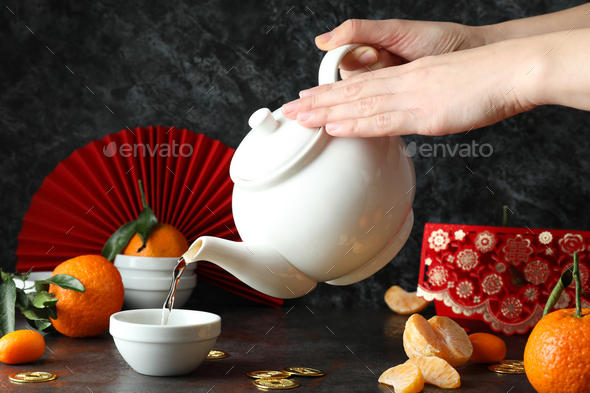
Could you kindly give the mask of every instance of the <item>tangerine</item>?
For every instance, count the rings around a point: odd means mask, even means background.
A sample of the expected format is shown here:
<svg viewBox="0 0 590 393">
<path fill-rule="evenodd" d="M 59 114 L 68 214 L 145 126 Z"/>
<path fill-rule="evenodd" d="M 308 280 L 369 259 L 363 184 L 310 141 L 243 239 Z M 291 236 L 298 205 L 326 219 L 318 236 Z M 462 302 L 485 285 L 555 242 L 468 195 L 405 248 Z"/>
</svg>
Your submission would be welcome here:
<svg viewBox="0 0 590 393">
<path fill-rule="evenodd" d="M 168 224 L 158 223 L 154 227 L 150 233 L 145 247 L 142 249 L 143 243 L 138 234 L 134 234 L 126 247 L 123 251 L 124 255 L 151 257 L 168 257 L 179 258 L 188 250 L 189 246 L 185 236 L 177 229 L 173 226 Z"/>
<path fill-rule="evenodd" d="M 407 360 L 407 362 L 415 364 L 420 368 L 425 382 L 445 389 L 451 389 L 460 387 L 461 383 L 459 374 L 446 360 L 436 357 L 418 357 Z"/>
<path fill-rule="evenodd" d="M 386 292 L 384 298 L 386 303 L 392 311 L 402 315 L 408 315 L 422 311 L 428 306 L 429 302 L 417 296 L 417 292 L 408 292 L 396 285 L 389 288 Z"/>
<path fill-rule="evenodd" d="M 69 337 L 90 337 L 100 335 L 108 329 L 110 316 L 122 308 L 124 296 L 124 289 L 120 273 L 116 267 L 104 257 L 97 255 L 83 255 L 63 262 L 54 269 L 52 276 L 60 274 L 68 274 L 78 279 L 84 286 L 86 290 L 82 293 L 67 289 L 51 284 L 49 292 L 54 294 L 58 300 L 56 304 L 57 319 L 50 318 L 55 330 Z"/>
<path fill-rule="evenodd" d="M 468 336 L 473 347 L 473 351 L 470 360 L 476 363 L 484 363 L 486 364 L 497 363 L 504 359 L 506 355 L 506 344 L 502 339 L 494 335 L 486 333 L 474 333 Z"/>
<path fill-rule="evenodd" d="M 414 314 L 407 320 L 403 336 L 403 343 L 406 354 L 410 358 L 436 356 L 443 359 L 449 363 L 452 367 L 456 367 L 467 362 L 471 356 L 473 349 L 465 330 L 450 318 L 442 316 L 435 316 L 427 320 L 419 314 Z"/>
<path fill-rule="evenodd" d="M 395 393 L 416 393 L 422 391 L 424 387 L 424 379 L 421 371 L 419 367 L 412 363 L 406 363 L 393 367 L 392 367 L 387 370 L 380 376 L 378 382 L 394 386 Z"/>
<path fill-rule="evenodd" d="M 563 309 L 549 313 L 538 322 L 532 331 L 527 341 L 524 353 L 524 365 L 527 378 L 538 393 L 559 393 L 563 392 L 574 393 L 590 392 L 590 317 L 586 315 L 590 313 L 590 309 L 582 309 L 581 316 L 575 316 L 576 309 Z"/>
<path fill-rule="evenodd" d="M 3 336 L 0 340 L 0 362 L 7 364 L 14 364 L 29 363 L 41 358 L 45 350 L 45 342 L 43 336 L 38 332 L 30 330 L 17 330 Z"/>
</svg>

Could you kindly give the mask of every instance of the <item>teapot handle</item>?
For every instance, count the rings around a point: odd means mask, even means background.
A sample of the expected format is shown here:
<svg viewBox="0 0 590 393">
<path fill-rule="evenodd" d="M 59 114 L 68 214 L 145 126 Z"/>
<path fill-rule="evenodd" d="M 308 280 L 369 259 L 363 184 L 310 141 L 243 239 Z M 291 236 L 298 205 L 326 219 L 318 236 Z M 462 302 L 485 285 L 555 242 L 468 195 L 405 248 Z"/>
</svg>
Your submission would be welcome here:
<svg viewBox="0 0 590 393">
<path fill-rule="evenodd" d="M 318 85 L 322 85 L 337 82 L 338 80 L 338 71 L 340 62 L 346 54 L 354 49 L 363 45 L 364 44 L 349 44 L 337 48 L 327 52 L 322 61 L 319 68 Z"/>
</svg>

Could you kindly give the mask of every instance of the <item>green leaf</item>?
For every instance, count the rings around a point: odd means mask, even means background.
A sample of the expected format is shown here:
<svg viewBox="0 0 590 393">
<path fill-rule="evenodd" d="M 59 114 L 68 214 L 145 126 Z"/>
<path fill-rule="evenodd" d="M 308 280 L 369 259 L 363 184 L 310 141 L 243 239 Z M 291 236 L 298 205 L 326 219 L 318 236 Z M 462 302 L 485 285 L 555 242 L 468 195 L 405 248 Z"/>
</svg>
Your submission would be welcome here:
<svg viewBox="0 0 590 393">
<path fill-rule="evenodd" d="M 141 180 L 138 180 L 139 188 L 142 201 L 143 209 L 139 215 L 136 226 L 135 230 L 138 235 L 142 241 L 142 246 L 136 252 L 140 252 L 145 246 L 151 232 L 155 225 L 158 223 L 157 218 L 150 207 L 147 204 L 143 187 Z"/>
<path fill-rule="evenodd" d="M 20 278 L 23 282 L 27 280 L 32 272 L 32 268 L 26 273 L 22 273 L 22 274 L 15 270 L 14 277 Z"/>
<path fill-rule="evenodd" d="M 61 275 L 56 275 L 44 280 L 36 280 L 35 283 L 39 282 L 45 284 L 53 284 L 65 289 L 69 289 L 78 292 L 85 292 L 85 288 L 79 280 L 74 277 L 70 275 L 60 274 Z"/>
<path fill-rule="evenodd" d="M 47 320 L 38 320 L 34 321 L 35 326 L 34 326 L 37 330 L 42 331 L 50 332 L 54 332 L 55 330 L 52 326 L 51 321 Z"/>
<path fill-rule="evenodd" d="M 543 313 L 543 317 L 553 311 L 554 306 L 558 301 L 564 289 L 565 288 L 570 285 L 572 281 L 573 275 L 572 271 L 570 269 L 566 269 L 562 274 L 555 286 L 549 297 L 547 302 Z"/>
<path fill-rule="evenodd" d="M 57 313 L 55 305 L 51 306 L 49 306 L 38 310 L 46 314 L 52 318 L 54 319 L 58 319 Z"/>
<path fill-rule="evenodd" d="M 21 309 L 26 308 L 28 307 L 30 303 L 28 298 L 27 295 L 24 290 L 20 288 L 16 288 L 16 306 L 20 308 Z"/>
<path fill-rule="evenodd" d="M 125 248 L 135 233 L 136 231 L 137 219 L 129 222 L 122 225 L 118 230 L 114 232 L 105 244 L 102 251 L 101 255 L 108 260 L 112 261 L 115 257 L 118 254 Z"/>
<path fill-rule="evenodd" d="M 38 292 L 35 296 L 35 298 L 33 302 L 33 306 L 37 308 L 41 309 L 47 306 L 53 306 L 59 300 L 52 294 L 44 291 L 42 292 Z"/>
<path fill-rule="evenodd" d="M 12 278 L 13 275 L 9 273 L 5 273 L 1 268 L 0 270 L 0 275 L 2 279 L 2 282 L 4 282 Z"/>
<path fill-rule="evenodd" d="M 38 314 L 37 309 L 32 308 L 28 308 L 26 309 L 22 309 L 21 311 L 24 316 L 28 319 L 33 321 L 38 320 L 42 320 L 47 319 L 47 316 L 43 313 L 39 313 Z"/>
<path fill-rule="evenodd" d="M 142 241 L 142 245 L 138 251 L 139 253 L 145 246 L 150 234 L 153 229 L 158 223 L 157 218 L 153 212 L 150 207 L 146 207 L 140 214 L 137 222 L 135 230 L 138 235 Z"/>
<path fill-rule="evenodd" d="M 15 330 L 15 317 L 16 289 L 16 285 L 12 279 L 5 279 L 3 274 L 3 281 L 0 285 L 0 330 L 3 336 Z"/>
<path fill-rule="evenodd" d="M 49 284 L 45 284 L 39 281 L 35 281 L 34 284 L 34 288 L 36 292 L 48 291 L 49 289 Z M 31 300 L 32 302 L 32 299 Z"/>
</svg>

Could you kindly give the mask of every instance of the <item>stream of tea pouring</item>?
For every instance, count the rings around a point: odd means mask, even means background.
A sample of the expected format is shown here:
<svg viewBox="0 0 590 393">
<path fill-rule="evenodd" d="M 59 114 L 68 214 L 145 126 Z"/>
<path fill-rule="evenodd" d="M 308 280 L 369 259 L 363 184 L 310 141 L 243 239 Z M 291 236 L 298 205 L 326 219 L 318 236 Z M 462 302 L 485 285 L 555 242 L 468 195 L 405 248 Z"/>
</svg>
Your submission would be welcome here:
<svg viewBox="0 0 590 393">
<path fill-rule="evenodd" d="M 173 308 L 174 301 L 176 289 L 180 279 L 183 273 L 186 268 L 187 264 L 184 259 L 184 257 L 180 257 L 177 264 L 174 269 L 172 275 L 172 280 L 169 292 L 163 306 L 162 312 L 161 325 L 167 325 L 170 314 Z"/>
</svg>

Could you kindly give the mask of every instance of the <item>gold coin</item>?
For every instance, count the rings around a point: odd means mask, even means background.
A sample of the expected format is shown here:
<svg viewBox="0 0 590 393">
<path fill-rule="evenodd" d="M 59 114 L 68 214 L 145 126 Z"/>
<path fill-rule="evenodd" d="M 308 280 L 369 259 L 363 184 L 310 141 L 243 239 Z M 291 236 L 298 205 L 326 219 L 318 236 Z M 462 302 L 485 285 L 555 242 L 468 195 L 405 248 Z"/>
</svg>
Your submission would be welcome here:
<svg viewBox="0 0 590 393">
<path fill-rule="evenodd" d="M 263 389 L 272 390 L 281 390 L 292 389 L 298 387 L 299 383 L 295 381 L 290 379 L 268 378 L 261 378 L 253 381 L 253 384 L 259 388 Z"/>
<path fill-rule="evenodd" d="M 217 350 L 211 350 L 208 355 L 206 359 L 208 360 L 221 359 L 229 356 L 230 355 L 226 352 Z"/>
<path fill-rule="evenodd" d="M 524 361 L 522 360 L 501 360 L 500 363 L 506 365 L 508 365 L 516 367 L 524 367 Z"/>
<path fill-rule="evenodd" d="M 21 372 L 9 375 L 9 380 L 13 382 L 22 383 L 37 383 L 48 382 L 56 379 L 57 375 L 49 372 L 39 371 L 32 371 L 27 372 Z"/>
<path fill-rule="evenodd" d="M 288 378 L 292 375 L 290 374 L 285 372 L 279 371 L 270 371 L 267 370 L 263 371 L 255 371 L 247 373 L 247 376 L 251 378 L 257 379 L 262 378 L 268 378 L 281 379 Z"/>
<path fill-rule="evenodd" d="M 488 366 L 488 369 L 492 371 L 497 373 L 508 374 L 525 374 L 525 372 L 524 368 L 520 369 L 521 368 L 515 368 L 507 365 L 501 364 L 496 364 Z"/>
<path fill-rule="evenodd" d="M 283 368 L 283 371 L 293 375 L 299 376 L 303 376 L 316 377 L 323 376 L 326 374 L 325 373 L 317 369 L 305 367 L 285 367 L 287 368 Z"/>
</svg>

